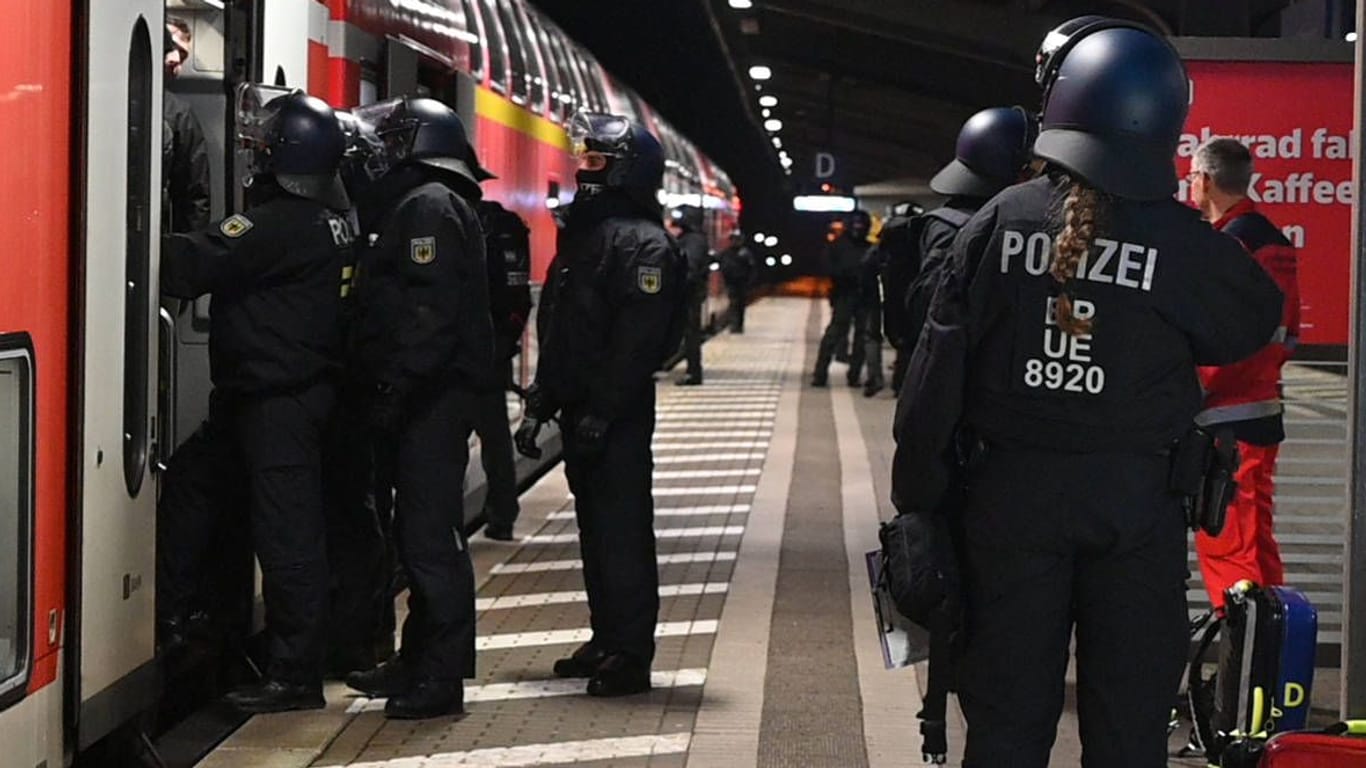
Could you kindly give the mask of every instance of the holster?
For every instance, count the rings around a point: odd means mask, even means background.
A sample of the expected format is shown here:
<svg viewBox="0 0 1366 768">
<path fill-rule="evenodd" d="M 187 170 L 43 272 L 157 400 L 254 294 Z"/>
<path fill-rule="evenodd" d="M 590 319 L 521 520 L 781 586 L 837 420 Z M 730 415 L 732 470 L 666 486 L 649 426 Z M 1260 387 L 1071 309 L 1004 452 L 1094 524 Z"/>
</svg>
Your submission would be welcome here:
<svg viewBox="0 0 1366 768">
<path fill-rule="evenodd" d="M 1188 524 L 1194 530 L 1202 530 L 1212 536 L 1217 536 L 1223 529 L 1228 507 L 1236 490 L 1236 473 L 1240 462 L 1236 439 L 1231 429 L 1223 428 L 1212 431 L 1194 425 L 1173 447 L 1171 469 L 1169 479 L 1169 490 L 1182 496 Z"/>
</svg>

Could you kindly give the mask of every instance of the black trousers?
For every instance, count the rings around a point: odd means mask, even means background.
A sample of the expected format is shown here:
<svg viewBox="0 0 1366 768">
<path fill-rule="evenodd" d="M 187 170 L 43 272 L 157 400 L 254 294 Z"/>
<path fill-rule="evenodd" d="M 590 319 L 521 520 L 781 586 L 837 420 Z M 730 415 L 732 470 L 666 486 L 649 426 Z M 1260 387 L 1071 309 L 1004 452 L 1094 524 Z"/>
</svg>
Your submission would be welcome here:
<svg viewBox="0 0 1366 768">
<path fill-rule="evenodd" d="M 859 296 L 856 290 L 842 289 L 837 291 L 831 296 L 832 316 L 819 345 L 815 371 L 816 375 L 825 376 L 837 350 L 844 348 L 848 345 L 851 329 L 855 331 L 856 339 L 863 334 L 855 325 L 864 321 L 858 311 Z M 855 343 L 851 351 L 849 362 L 849 380 L 857 381 L 863 365 L 865 350 L 862 344 Z"/>
<path fill-rule="evenodd" d="M 683 351 L 686 362 L 686 370 L 688 378 L 701 379 L 703 375 L 702 360 L 702 315 L 706 295 L 705 288 L 690 287 L 686 307 L 686 315 L 683 339 Z"/>
<path fill-rule="evenodd" d="M 728 290 L 730 330 L 736 333 L 743 333 L 748 294 L 747 287 L 730 287 Z"/>
<path fill-rule="evenodd" d="M 221 500 L 239 497 L 244 489 L 248 505 L 252 543 L 262 570 L 270 678 L 305 684 L 321 683 L 323 639 L 328 608 L 328 577 L 325 520 L 321 471 L 321 438 L 336 397 L 331 384 L 317 384 L 294 394 L 244 396 L 213 393 L 210 422 L 189 452 L 171 459 L 159 512 L 165 519 L 160 543 L 158 577 L 165 580 L 159 595 L 164 617 L 183 609 L 214 546 L 215 517 L 222 511 Z"/>
<path fill-rule="evenodd" d="M 648 388 L 648 400 L 639 404 L 627 415 L 610 423 L 602 453 L 588 456 L 570 428 L 564 436 L 564 462 L 569 485 L 574 494 L 584 576 L 591 617 L 592 645 L 610 653 L 623 652 L 647 663 L 653 660 L 655 629 L 659 607 L 656 551 L 653 518 L 651 438 L 654 430 L 654 389 Z M 565 408 L 562 416 L 566 424 L 577 424 L 584 412 L 574 408 Z"/>
<path fill-rule="evenodd" d="M 967 542 L 967 643 L 959 672 L 960 700 L 969 725 L 964 767 L 1046 767 L 1062 707 L 1070 641 L 1075 630 L 1078 706 L 1085 767 L 1161 768 L 1167 765 L 1167 721 L 1182 671 L 1188 641 L 1185 584 L 1187 569 L 1184 518 L 1178 499 L 1167 492 L 1168 459 L 1160 456 L 1059 454 L 992 450 L 973 473 L 964 522 Z"/>
<path fill-rule="evenodd" d="M 473 570 L 463 532 L 463 486 L 477 396 L 450 387 L 415 398 L 398 433 L 379 442 L 376 460 L 384 464 L 380 476 L 393 478 L 395 501 L 393 526 L 399 557 L 409 585 L 408 614 L 402 629 L 401 657 L 412 666 L 418 677 L 455 684 L 475 675 L 475 587 Z"/>
<path fill-rule="evenodd" d="M 506 394 L 501 390 L 496 390 L 481 395 L 473 424 L 474 430 L 480 441 L 480 458 L 487 482 L 487 495 L 483 506 L 490 524 L 509 527 L 515 523 L 520 511 L 516 483 L 515 461 L 511 436 L 511 428 L 507 413 Z"/>
<path fill-rule="evenodd" d="M 866 301 L 857 310 L 856 331 L 858 335 L 855 346 L 861 346 L 864 352 L 862 361 L 867 367 L 867 383 L 882 386 L 884 380 L 883 361 L 882 311 L 880 306 Z M 851 360 L 851 371 L 854 371 Z"/>
</svg>

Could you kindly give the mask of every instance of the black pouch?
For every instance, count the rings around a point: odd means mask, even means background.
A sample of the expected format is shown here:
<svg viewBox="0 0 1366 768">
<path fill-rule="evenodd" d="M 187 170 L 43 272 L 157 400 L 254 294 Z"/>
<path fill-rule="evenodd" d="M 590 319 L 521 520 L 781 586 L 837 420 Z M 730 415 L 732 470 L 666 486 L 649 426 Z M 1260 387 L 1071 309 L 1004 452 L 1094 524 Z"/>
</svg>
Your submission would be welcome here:
<svg viewBox="0 0 1366 768">
<path fill-rule="evenodd" d="M 879 533 L 883 556 L 883 572 L 888 591 L 899 613 L 928 630 L 935 615 L 956 592 L 956 575 L 951 546 L 941 522 L 932 515 L 905 512 L 882 524 Z"/>
<path fill-rule="evenodd" d="M 1236 473 L 1239 463 L 1236 440 L 1231 430 L 1223 429 L 1213 433 L 1197 426 L 1193 426 L 1174 447 L 1168 486 L 1170 491 L 1182 496 L 1188 524 L 1192 530 L 1201 530 L 1216 537 L 1224 526 L 1227 508 L 1236 490 Z"/>
<path fill-rule="evenodd" d="M 1172 453 L 1172 461 L 1168 487 L 1173 492 L 1189 500 L 1199 496 L 1203 489 L 1211 451 L 1213 447 L 1213 435 L 1196 426 L 1192 427 L 1176 444 Z M 1187 516 L 1194 525 L 1194 515 Z"/>
</svg>

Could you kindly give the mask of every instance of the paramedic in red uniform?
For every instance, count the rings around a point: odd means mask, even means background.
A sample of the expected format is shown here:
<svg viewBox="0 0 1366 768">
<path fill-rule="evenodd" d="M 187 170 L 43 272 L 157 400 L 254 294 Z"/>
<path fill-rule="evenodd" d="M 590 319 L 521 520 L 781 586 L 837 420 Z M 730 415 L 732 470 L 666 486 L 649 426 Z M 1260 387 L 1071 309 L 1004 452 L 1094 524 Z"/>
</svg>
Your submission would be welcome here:
<svg viewBox="0 0 1366 768">
<path fill-rule="evenodd" d="M 1261 585 L 1282 585 L 1285 573 L 1273 531 L 1273 476 L 1280 442 L 1285 439 L 1280 388 L 1281 368 L 1293 351 L 1299 331 L 1300 304 L 1297 281 L 1297 253 L 1277 227 L 1258 211 L 1247 193 L 1253 172 L 1253 160 L 1247 148 L 1236 140 L 1217 137 L 1200 146 L 1193 160 L 1190 178 L 1192 200 L 1216 229 L 1236 238 L 1277 283 L 1285 296 L 1281 326 L 1266 347 L 1245 361 L 1225 366 L 1198 369 L 1205 394 L 1204 408 L 1196 422 L 1207 429 L 1233 428 L 1242 462 L 1237 473 L 1237 492 L 1228 509 L 1225 527 L 1217 538 L 1198 531 L 1195 541 L 1203 578 L 1213 606 L 1222 612 L 1225 590 L 1243 578 Z"/>
</svg>

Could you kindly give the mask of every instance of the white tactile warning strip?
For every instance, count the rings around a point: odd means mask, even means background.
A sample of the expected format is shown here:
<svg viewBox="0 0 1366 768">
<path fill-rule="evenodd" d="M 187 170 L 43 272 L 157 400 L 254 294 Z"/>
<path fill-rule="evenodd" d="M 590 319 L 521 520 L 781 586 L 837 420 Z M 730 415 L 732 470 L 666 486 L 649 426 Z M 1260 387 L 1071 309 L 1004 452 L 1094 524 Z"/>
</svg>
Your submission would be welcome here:
<svg viewBox="0 0 1366 768">
<path fill-rule="evenodd" d="M 543 561 L 527 563 L 507 563 L 496 565 L 490 572 L 494 575 L 500 575 L 555 571 L 582 570 L 582 560 L 570 559 L 566 560 Z M 660 565 L 677 564 L 708 563 L 736 560 L 736 552 L 700 552 L 662 555 L 657 558 Z"/>
<path fill-rule="evenodd" d="M 580 679 L 558 679 L 552 679 L 490 684 L 465 687 L 464 700 L 466 704 L 475 703 L 580 695 L 584 693 L 584 681 Z M 704 685 L 708 670 L 699 668 L 670 671 L 654 671 L 651 676 L 652 688 L 672 688 Z M 351 714 L 383 711 L 387 698 L 362 698 L 355 699 L 346 711 Z"/>
<path fill-rule="evenodd" d="M 742 535 L 744 531 L 744 526 L 706 526 L 702 527 L 668 528 L 656 530 L 656 539 L 687 538 L 697 538 L 719 536 L 735 536 Z M 577 533 L 560 533 L 558 534 L 540 534 L 527 537 L 521 541 L 525 544 L 558 544 L 575 543 L 579 540 Z"/>
<path fill-rule="evenodd" d="M 493 598 L 481 598 L 476 601 L 476 609 L 480 612 L 560 604 L 587 602 L 587 593 L 583 591 L 562 591 L 556 592 L 509 595 Z M 723 594 L 728 590 L 729 582 L 711 582 L 670 585 L 661 585 L 658 592 L 661 598 L 686 595 Z"/>
<path fill-rule="evenodd" d="M 398 758 L 390 760 L 352 763 L 353 768 L 445 768 L 457 766 L 495 766 L 501 768 L 513 768 L 645 757 L 683 753 L 687 751 L 691 734 L 679 733 L 664 735 L 600 739 L 472 750 L 464 752 L 440 753 L 418 758 Z"/>
</svg>

